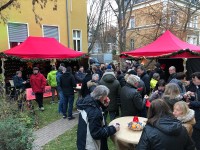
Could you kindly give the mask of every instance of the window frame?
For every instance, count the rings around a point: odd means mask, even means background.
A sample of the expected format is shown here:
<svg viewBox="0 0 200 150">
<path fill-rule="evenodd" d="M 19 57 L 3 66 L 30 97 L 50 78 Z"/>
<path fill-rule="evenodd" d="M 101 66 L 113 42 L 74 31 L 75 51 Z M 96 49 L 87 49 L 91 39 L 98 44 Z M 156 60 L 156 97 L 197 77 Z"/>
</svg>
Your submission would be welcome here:
<svg viewBox="0 0 200 150">
<path fill-rule="evenodd" d="M 44 26 L 55 27 L 59 28 L 58 29 L 58 39 L 59 37 L 58 42 L 60 42 L 60 29 L 59 25 L 54 25 L 42 24 L 42 36 L 45 37 L 44 34 Z M 56 40 L 57 40 L 57 39 L 56 38 Z"/>
<path fill-rule="evenodd" d="M 10 41 L 9 30 L 8 26 L 9 22 L 11 24 L 25 24 L 27 27 L 27 39 L 29 36 L 29 23 L 19 22 L 14 22 L 8 21 L 6 25 L 7 27 L 7 31 L 8 45 L 9 50 L 11 47 Z M 19 45 L 23 42 L 15 42 L 19 44 L 16 45 Z M 14 43 L 14 42 L 13 41 L 13 43 Z"/>
<path fill-rule="evenodd" d="M 81 53 L 82 49 L 82 30 L 80 29 L 73 29 L 72 32 L 72 37 L 73 45 L 73 49 L 76 51 L 80 51 Z M 76 41 L 80 40 L 80 50 L 77 49 L 77 46 L 78 42 Z M 80 38 L 77 37 L 77 32 L 75 31 L 79 31 L 80 33 Z M 74 39 L 76 42 L 76 48 L 75 50 L 74 43 Z M 76 33 L 76 37 L 74 37 L 74 30 Z"/>
</svg>

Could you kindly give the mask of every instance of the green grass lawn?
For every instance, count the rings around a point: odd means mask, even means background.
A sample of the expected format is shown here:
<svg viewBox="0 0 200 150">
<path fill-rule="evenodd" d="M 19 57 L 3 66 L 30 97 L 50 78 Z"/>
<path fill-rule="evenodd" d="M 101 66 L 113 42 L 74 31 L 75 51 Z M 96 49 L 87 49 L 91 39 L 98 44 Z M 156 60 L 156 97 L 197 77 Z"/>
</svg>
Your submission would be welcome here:
<svg viewBox="0 0 200 150">
<path fill-rule="evenodd" d="M 51 102 L 51 98 L 44 98 L 44 100 L 43 101 L 45 110 L 43 111 L 38 110 L 38 103 L 37 105 L 36 101 L 32 101 L 34 107 L 35 113 L 35 129 L 38 129 L 43 127 L 57 120 L 62 118 L 62 115 L 58 113 L 58 100 L 56 99 L 54 104 L 49 103 Z M 75 109 L 76 102 L 77 98 L 77 94 L 75 94 L 74 109 Z"/>
<path fill-rule="evenodd" d="M 43 147 L 44 150 L 57 150 L 55 149 L 62 150 L 75 150 L 77 149 L 76 145 L 77 133 L 77 126 L 75 126 L 75 127 L 61 135 L 54 140 L 50 142 Z M 109 150 L 115 150 L 115 148 L 113 143 L 110 139 L 109 137 L 108 142 Z"/>
</svg>

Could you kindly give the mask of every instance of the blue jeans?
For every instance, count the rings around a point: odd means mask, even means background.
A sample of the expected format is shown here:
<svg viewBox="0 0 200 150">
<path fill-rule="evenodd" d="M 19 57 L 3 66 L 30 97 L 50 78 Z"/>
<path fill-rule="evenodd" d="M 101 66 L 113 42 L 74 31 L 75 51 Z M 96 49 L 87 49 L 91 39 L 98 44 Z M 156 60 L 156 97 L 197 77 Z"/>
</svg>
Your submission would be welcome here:
<svg viewBox="0 0 200 150">
<path fill-rule="evenodd" d="M 63 107 L 63 116 L 67 116 L 66 112 L 67 112 L 68 109 L 68 118 L 72 117 L 73 106 L 74 100 L 74 95 L 66 95 L 68 96 L 64 96 Z"/>
<path fill-rule="evenodd" d="M 58 111 L 59 113 L 63 113 L 63 108 L 64 96 L 62 90 L 60 90 L 58 91 L 59 97 L 59 104 Z"/>
</svg>

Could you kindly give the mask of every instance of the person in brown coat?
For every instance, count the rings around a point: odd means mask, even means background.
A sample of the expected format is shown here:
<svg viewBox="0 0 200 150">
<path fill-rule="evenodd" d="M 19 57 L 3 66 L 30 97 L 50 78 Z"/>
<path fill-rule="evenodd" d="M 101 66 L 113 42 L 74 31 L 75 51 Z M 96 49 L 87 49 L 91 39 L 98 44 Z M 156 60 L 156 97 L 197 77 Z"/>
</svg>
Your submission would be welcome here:
<svg viewBox="0 0 200 150">
<path fill-rule="evenodd" d="M 194 110 L 190 109 L 189 108 L 187 103 L 183 101 L 180 101 L 174 104 L 174 108 L 173 113 L 176 118 L 180 121 L 181 121 L 183 126 L 187 129 L 188 133 L 190 136 L 191 138 L 193 130 L 193 126 L 194 126 L 196 122 L 194 116 L 195 115 Z"/>
</svg>

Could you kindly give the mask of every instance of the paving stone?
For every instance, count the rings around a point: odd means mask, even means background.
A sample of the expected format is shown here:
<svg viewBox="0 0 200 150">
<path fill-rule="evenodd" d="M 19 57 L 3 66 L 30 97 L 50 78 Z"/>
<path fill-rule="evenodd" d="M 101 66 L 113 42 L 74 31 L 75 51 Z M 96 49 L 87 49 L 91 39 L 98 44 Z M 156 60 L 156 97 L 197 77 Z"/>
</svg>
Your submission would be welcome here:
<svg viewBox="0 0 200 150">
<path fill-rule="evenodd" d="M 78 120 L 78 113 L 76 112 L 72 114 L 77 118 L 69 121 L 66 117 L 66 119 L 61 119 L 54 122 L 34 132 L 35 141 L 33 143 L 33 150 L 42 150 L 42 146 L 43 146 L 49 142 L 53 140 L 64 133 L 68 130 L 72 129 L 76 124 L 77 126 Z"/>
</svg>

